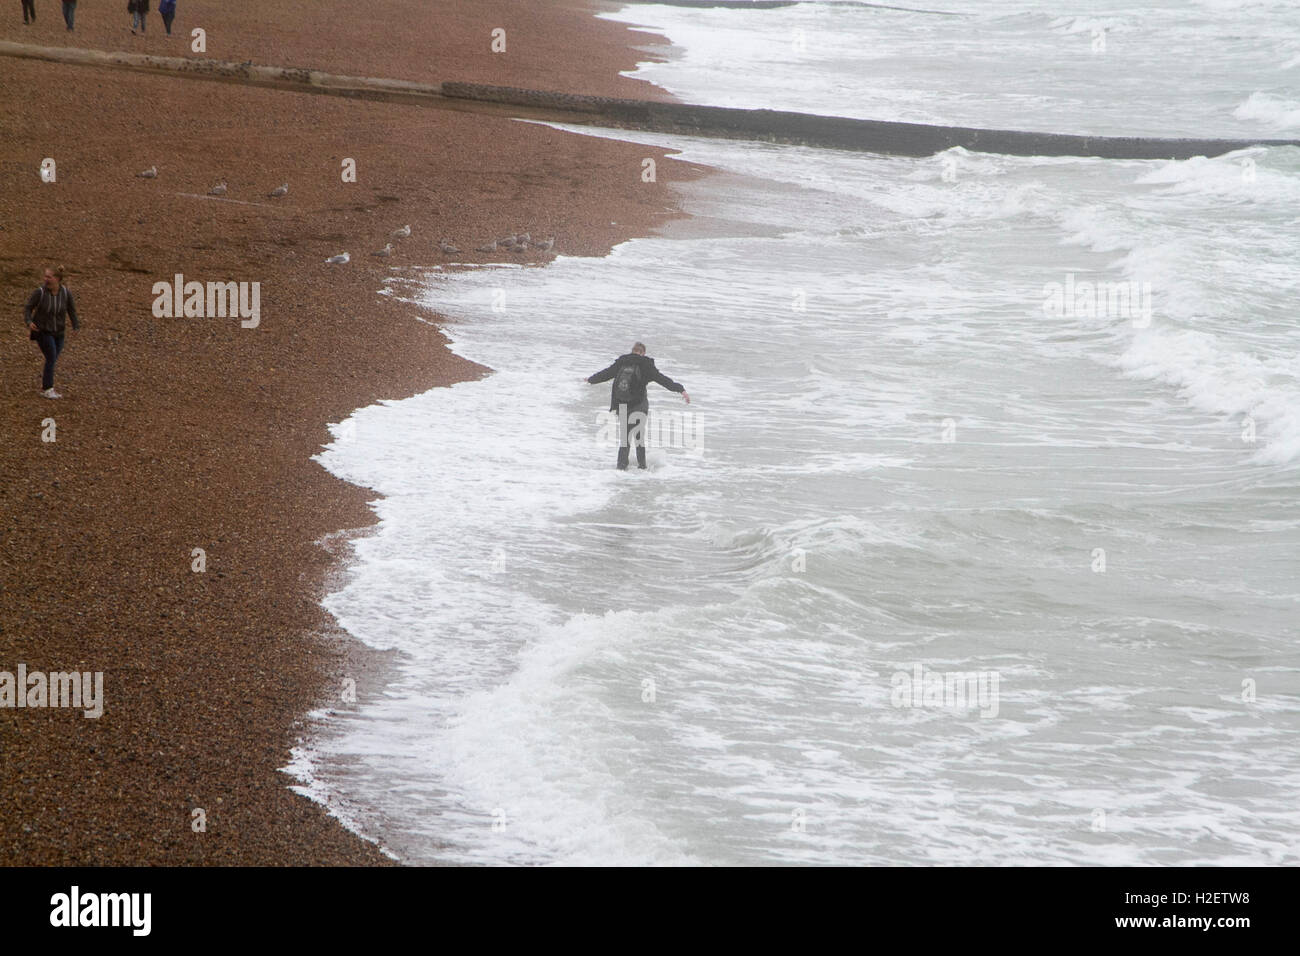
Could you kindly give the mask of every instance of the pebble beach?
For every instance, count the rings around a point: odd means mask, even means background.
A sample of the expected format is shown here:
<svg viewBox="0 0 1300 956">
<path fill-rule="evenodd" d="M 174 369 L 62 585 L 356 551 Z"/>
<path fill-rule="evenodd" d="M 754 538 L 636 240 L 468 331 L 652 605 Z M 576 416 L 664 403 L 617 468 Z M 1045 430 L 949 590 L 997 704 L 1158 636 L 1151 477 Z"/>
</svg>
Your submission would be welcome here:
<svg viewBox="0 0 1300 956">
<path fill-rule="evenodd" d="M 0 395 L 0 667 L 104 672 L 104 715 L 94 720 L 65 709 L 0 709 L 0 863 L 7 865 L 381 865 L 391 861 L 290 786 L 282 770 L 311 710 L 337 705 L 345 679 L 364 693 L 382 682 L 386 659 L 344 636 L 318 602 L 340 560 L 339 536 L 371 524 L 370 492 L 336 479 L 311 459 L 354 408 L 479 376 L 487 370 L 447 351 L 438 312 L 384 293 L 386 280 L 450 262 L 543 264 L 555 255 L 596 256 L 679 215 L 669 184 L 700 174 L 661 149 L 587 137 L 492 116 L 0 57 L 0 282 L 9 310 Z M 189 57 L 190 29 L 202 26 L 211 58 L 428 82 L 452 79 L 609 96 L 667 98 L 658 88 L 618 75 L 646 57 L 647 36 L 593 16 L 599 3 L 403 2 L 380 0 L 362 7 L 339 0 L 291 0 L 267 6 L 181 0 L 172 38 L 152 12 L 146 37 L 131 35 L 128 15 L 81 4 L 75 32 L 65 30 L 56 4 L 39 0 L 37 24 L 24 26 L 16 3 L 0 23 L 0 41 Z M 21 322 L 21 305 L 47 265 L 63 264 L 83 322 L 57 363 L 58 402 L 39 393 L 40 357 Z M 152 287 L 180 273 L 188 280 L 261 283 L 260 324 L 249 329 L 234 318 L 156 317 Z M 553 251 L 476 253 L 489 240 L 521 232 L 557 237 Z M 645 156 L 660 164 L 657 183 L 639 176 Z M 490 51 L 492 29 L 506 30 L 507 52 Z M 356 182 L 341 181 L 343 159 L 356 160 Z M 39 175 L 44 158 L 58 163 L 53 183 Z M 452 258 L 438 248 L 445 237 L 462 251 Z"/>
</svg>

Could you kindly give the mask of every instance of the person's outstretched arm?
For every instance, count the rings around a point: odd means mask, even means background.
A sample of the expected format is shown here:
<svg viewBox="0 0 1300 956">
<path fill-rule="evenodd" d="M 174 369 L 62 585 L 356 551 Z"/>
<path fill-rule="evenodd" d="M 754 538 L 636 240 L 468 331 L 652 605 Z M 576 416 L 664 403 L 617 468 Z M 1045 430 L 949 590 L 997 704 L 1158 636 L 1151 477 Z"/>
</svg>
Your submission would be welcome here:
<svg viewBox="0 0 1300 956">
<path fill-rule="evenodd" d="M 618 364 L 617 361 L 606 368 L 584 379 L 588 384 L 597 384 L 611 379 L 615 373 Z"/>
<path fill-rule="evenodd" d="M 673 380 L 658 370 L 652 359 L 650 365 L 652 370 L 651 375 L 651 379 L 665 388 L 670 391 L 682 394 L 684 399 L 688 404 L 690 401 L 689 396 L 686 391 L 684 385 Z"/>
</svg>

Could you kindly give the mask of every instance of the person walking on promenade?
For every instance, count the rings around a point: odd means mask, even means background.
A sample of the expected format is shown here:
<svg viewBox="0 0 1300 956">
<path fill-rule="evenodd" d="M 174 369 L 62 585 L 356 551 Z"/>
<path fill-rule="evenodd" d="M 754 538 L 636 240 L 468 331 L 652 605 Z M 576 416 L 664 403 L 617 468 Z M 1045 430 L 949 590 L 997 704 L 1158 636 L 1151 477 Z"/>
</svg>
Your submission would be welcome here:
<svg viewBox="0 0 1300 956">
<path fill-rule="evenodd" d="M 34 23 L 36 18 L 34 0 L 22 0 L 22 7 L 24 24 Z"/>
<path fill-rule="evenodd" d="M 176 0 L 160 0 L 158 10 L 163 21 L 166 30 L 166 34 L 170 37 L 172 25 L 175 16 Z"/>
<path fill-rule="evenodd" d="M 637 341 L 630 352 L 619 357 L 608 367 L 584 379 L 588 384 L 595 384 L 612 379 L 610 411 L 618 411 L 620 418 L 620 441 L 616 465 L 621 470 L 627 470 L 630 445 L 635 442 L 638 468 L 646 469 L 645 425 L 648 414 L 647 388 L 650 382 L 656 382 L 670 391 L 682 394 L 684 400 L 689 404 L 690 399 L 683 385 L 666 376 L 656 368 L 654 360 L 646 355 L 646 345 Z"/>
<path fill-rule="evenodd" d="M 42 394 L 51 399 L 62 397 L 53 388 L 55 363 L 64 345 L 66 319 L 70 318 L 74 330 L 79 330 L 80 324 L 72 292 L 61 283 L 65 273 L 63 266 L 47 267 L 44 271 L 42 285 L 32 292 L 24 306 L 24 319 L 32 340 L 37 342 L 45 359 L 42 377 Z"/>
<path fill-rule="evenodd" d="M 73 31 L 76 11 L 77 0 L 62 0 L 62 11 L 67 31 Z"/>
</svg>

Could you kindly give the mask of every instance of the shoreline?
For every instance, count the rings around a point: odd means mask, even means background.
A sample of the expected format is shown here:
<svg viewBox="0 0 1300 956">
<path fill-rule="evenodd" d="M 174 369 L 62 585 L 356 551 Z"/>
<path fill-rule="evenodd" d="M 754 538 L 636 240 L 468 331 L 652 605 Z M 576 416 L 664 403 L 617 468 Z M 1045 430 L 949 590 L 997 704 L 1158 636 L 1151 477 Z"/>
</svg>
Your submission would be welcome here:
<svg viewBox="0 0 1300 956">
<path fill-rule="evenodd" d="M 410 107 L 223 85 L 218 94 L 165 78 L 0 58 L 6 88 L 30 91 L 0 107 L 13 160 L 0 169 L 0 275 L 10 300 L 22 301 L 44 263 L 65 263 L 83 321 L 55 375 L 65 399 L 51 403 L 37 393 L 40 359 L 15 316 L 4 355 L 6 452 L 0 459 L 6 518 L 0 617 L 0 664 L 105 672 L 105 714 L 95 721 L 61 711 L 0 710 L 0 744 L 9 772 L 0 778 L 0 864 L 125 865 L 384 865 L 393 861 L 289 787 L 296 781 L 282 771 L 312 712 L 331 705 L 344 676 L 381 688 L 387 658 L 346 634 L 319 604 L 342 565 L 330 545 L 374 526 L 373 493 L 335 478 L 311 459 L 331 438 L 325 426 L 377 401 L 405 397 L 487 373 L 447 349 L 440 316 L 381 293 L 395 268 L 439 263 L 436 241 L 448 235 L 464 250 L 519 229 L 557 234 L 556 253 L 594 257 L 681 215 L 668 186 L 701 173 L 657 149 L 484 116 L 418 113 Z M 406 30 L 368 36 L 351 21 L 355 8 L 338 0 L 289 0 L 273 12 L 191 4 L 223 58 L 290 62 L 347 73 L 383 52 L 383 75 L 420 81 L 431 59 L 442 75 L 484 82 L 542 81 L 583 94 L 665 96 L 618 73 L 635 65 L 650 35 L 593 16 L 600 4 L 577 1 L 539 11 L 515 11 L 509 3 L 445 3 L 404 15 Z M 153 318 L 151 286 L 178 273 L 197 280 L 261 282 L 262 319 L 256 330 L 224 318 Z M 130 37 L 124 17 L 85 9 L 72 35 L 43 8 L 38 33 L 11 20 L 0 26 L 0 39 L 185 55 L 180 37 Z M 494 60 L 486 52 L 488 24 L 504 24 L 521 56 Z M 201 201 L 217 179 L 228 180 L 231 203 Z M 342 184 L 337 171 L 344 156 L 358 160 L 358 182 Z M 56 183 L 42 183 L 36 171 L 46 155 L 58 160 Z M 639 181 L 643 156 L 657 157 L 659 183 Z M 577 34 L 587 45 L 579 70 L 564 54 Z M 57 421 L 57 441 L 41 442 L 41 421 Z M 371 9 L 379 21 L 402 5 L 382 0 Z M 368 255 L 388 240 L 397 247 L 389 261 Z M 349 266 L 326 266 L 323 259 L 347 249 Z M 265 193 L 287 179 L 291 192 L 275 202 Z M 387 234 L 409 222 L 412 238 L 392 241 Z M 456 259 L 478 264 L 511 257 L 472 255 Z M 196 546 L 204 549 L 205 570 L 192 569 Z M 134 176 L 152 164 L 159 170 L 153 181 Z"/>
</svg>

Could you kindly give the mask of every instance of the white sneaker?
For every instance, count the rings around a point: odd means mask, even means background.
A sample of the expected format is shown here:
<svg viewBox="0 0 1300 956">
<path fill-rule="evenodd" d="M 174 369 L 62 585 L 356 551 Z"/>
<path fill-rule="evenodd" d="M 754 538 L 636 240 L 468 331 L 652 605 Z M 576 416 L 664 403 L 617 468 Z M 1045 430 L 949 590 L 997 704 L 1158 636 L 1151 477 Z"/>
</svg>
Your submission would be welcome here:
<svg viewBox="0 0 1300 956">
<path fill-rule="evenodd" d="M 50 399 L 57 399 L 63 396 L 52 388 L 42 391 L 43 396 Z"/>
</svg>

